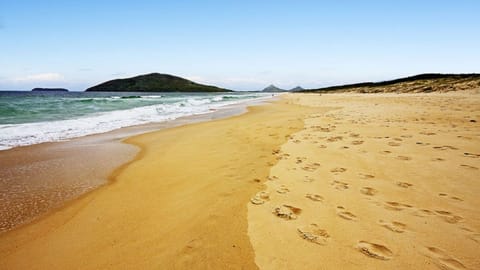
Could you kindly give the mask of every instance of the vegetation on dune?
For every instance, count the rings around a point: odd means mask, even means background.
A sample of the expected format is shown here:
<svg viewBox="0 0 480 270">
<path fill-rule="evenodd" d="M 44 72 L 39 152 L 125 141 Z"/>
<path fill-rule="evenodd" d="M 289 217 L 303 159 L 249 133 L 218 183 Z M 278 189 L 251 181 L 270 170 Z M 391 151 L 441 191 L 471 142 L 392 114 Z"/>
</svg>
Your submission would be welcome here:
<svg viewBox="0 0 480 270">
<path fill-rule="evenodd" d="M 445 92 L 471 89 L 480 87 L 480 74 L 447 74 L 427 73 L 393 80 L 378 82 L 368 82 L 320 88 L 303 90 L 302 92 L 317 92 L 321 93 L 334 92 L 348 92 L 371 93 L 382 93 L 394 92 L 401 93 L 438 92 Z"/>
</svg>

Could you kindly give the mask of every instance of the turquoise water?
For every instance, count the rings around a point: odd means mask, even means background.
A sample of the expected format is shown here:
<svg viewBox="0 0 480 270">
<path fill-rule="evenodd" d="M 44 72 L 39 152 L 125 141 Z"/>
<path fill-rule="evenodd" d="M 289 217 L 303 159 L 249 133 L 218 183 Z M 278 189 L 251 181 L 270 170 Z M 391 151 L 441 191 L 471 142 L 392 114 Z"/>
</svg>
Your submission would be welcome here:
<svg viewBox="0 0 480 270">
<path fill-rule="evenodd" d="M 133 92 L 129 93 L 107 92 L 40 92 L 0 91 L 0 149 L 7 149 L 17 146 L 34 144 L 43 142 L 58 141 L 91 134 L 106 132 L 123 127 L 141 124 L 171 120 L 185 116 L 212 112 L 224 106 L 236 104 L 243 101 L 268 97 L 272 94 L 247 92 L 223 93 L 141 93 Z"/>
</svg>

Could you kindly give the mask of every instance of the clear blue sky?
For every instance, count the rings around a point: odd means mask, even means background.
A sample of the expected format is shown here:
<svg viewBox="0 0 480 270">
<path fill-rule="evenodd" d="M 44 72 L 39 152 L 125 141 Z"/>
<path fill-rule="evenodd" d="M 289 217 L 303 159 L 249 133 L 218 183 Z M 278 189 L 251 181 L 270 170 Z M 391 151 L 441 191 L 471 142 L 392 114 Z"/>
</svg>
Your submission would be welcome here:
<svg viewBox="0 0 480 270">
<path fill-rule="evenodd" d="M 75 90 L 81 90 L 106 80 L 152 72 L 169 73 L 202 82 L 239 90 L 253 90 L 260 89 L 271 83 L 286 88 L 297 86 L 314 87 L 343 83 L 381 80 L 427 72 L 458 73 L 480 72 L 480 0 L 394 1 L 300 1 L 267 0 L 237 1 L 120 1 L 84 0 L 74 1 L 0 0 L 0 89 L 29 89 L 33 87 L 65 87 Z"/>
</svg>

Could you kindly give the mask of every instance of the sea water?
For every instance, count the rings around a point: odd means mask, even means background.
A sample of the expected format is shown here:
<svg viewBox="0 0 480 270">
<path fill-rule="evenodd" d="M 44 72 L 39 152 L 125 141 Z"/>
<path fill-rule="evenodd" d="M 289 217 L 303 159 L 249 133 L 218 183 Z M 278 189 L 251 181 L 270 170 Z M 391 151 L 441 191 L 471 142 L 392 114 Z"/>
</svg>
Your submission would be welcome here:
<svg viewBox="0 0 480 270">
<path fill-rule="evenodd" d="M 228 105 L 250 100 L 265 98 L 272 94 L 250 92 L 218 93 L 157 93 L 117 92 L 36 92 L 14 91 L 0 91 L 0 150 L 45 142 L 60 141 L 82 136 L 106 132 L 124 127 L 149 123 L 168 121 L 186 116 L 209 113 Z"/>
</svg>

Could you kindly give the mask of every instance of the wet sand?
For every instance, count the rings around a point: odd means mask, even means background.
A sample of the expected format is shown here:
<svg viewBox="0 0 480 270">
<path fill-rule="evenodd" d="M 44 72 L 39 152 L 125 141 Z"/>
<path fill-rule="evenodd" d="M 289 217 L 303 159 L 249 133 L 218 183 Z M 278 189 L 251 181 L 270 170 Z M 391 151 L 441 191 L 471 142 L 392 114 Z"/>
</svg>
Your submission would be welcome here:
<svg viewBox="0 0 480 270">
<path fill-rule="evenodd" d="M 93 136 L 62 143 L 50 143 L 16 148 L 0 152 L 0 205 L 0 233 L 7 231 L 33 220 L 38 217 L 62 206 L 67 202 L 76 198 L 108 182 L 108 178 L 112 171 L 123 164 L 134 158 L 138 150 L 135 146 L 120 143 L 120 140 L 111 136 L 102 135 Z"/>
<path fill-rule="evenodd" d="M 206 268 L 220 269 L 229 268 L 255 269 L 254 256 L 247 234 L 247 204 L 251 195 L 261 189 L 275 158 L 271 153 L 287 140 L 290 133 L 303 129 L 303 117 L 310 113 L 310 108 L 291 104 L 285 101 L 273 105 L 252 107 L 249 113 L 227 119 L 189 125 L 133 137 L 125 141 L 143 149 L 136 160 L 114 172 L 112 183 L 95 190 L 48 216 L 18 229 L 0 235 L 0 268 L 13 269 L 97 269 Z"/>
<path fill-rule="evenodd" d="M 135 160 L 117 169 L 111 176 L 112 182 L 83 196 L 57 211 L 27 225 L 0 235 L 0 269 L 345 269 L 480 269 L 477 249 L 480 244 L 479 176 L 480 160 L 480 98 L 479 90 L 441 94 L 288 94 L 272 105 L 252 107 L 248 113 L 230 118 L 189 125 L 131 137 L 126 142 L 141 149 Z"/>
<path fill-rule="evenodd" d="M 259 104 L 263 100 L 243 102 L 235 105 L 227 106 L 211 113 L 184 117 L 171 121 L 128 127 L 105 133 L 81 137 L 61 142 L 45 143 L 0 151 L 0 234 L 32 221 L 61 207 L 66 203 L 108 183 L 113 170 L 134 159 L 140 148 L 133 145 L 121 142 L 128 137 L 148 132 L 227 117 L 245 112 L 247 104 Z"/>
</svg>

